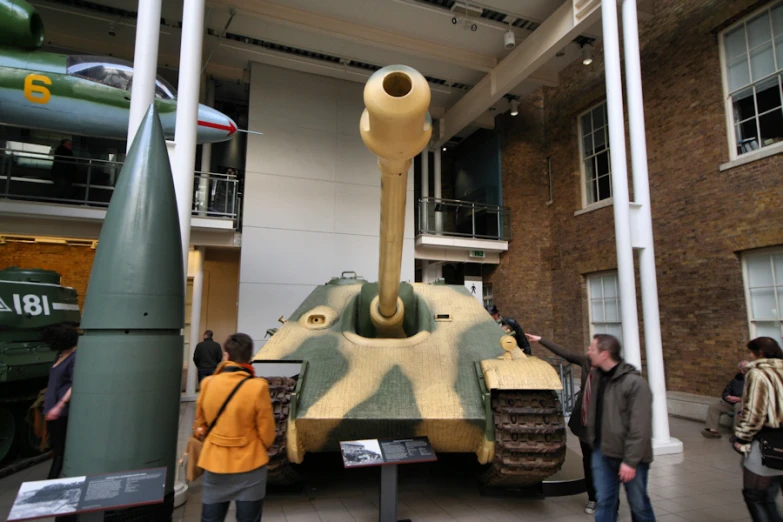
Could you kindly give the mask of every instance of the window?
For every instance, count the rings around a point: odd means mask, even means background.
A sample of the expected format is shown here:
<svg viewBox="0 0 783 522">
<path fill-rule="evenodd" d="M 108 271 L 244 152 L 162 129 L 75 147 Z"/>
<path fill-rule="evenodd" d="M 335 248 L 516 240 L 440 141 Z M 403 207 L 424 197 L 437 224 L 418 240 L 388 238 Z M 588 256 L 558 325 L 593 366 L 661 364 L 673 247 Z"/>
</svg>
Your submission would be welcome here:
<svg viewBox="0 0 783 522">
<path fill-rule="evenodd" d="M 750 253 L 743 256 L 743 272 L 751 338 L 765 336 L 773 338 L 782 346 L 783 310 L 783 248 Z"/>
<path fill-rule="evenodd" d="M 724 69 L 724 81 L 732 151 L 737 156 L 783 141 L 783 117 L 781 75 L 783 71 L 783 2 L 777 2 L 723 32 L 721 40 Z"/>
<path fill-rule="evenodd" d="M 483 288 L 483 305 L 485 308 L 489 306 L 494 304 L 493 295 L 493 283 L 484 283 Z"/>
<path fill-rule="evenodd" d="M 613 335 L 619 339 L 622 345 L 623 338 L 620 311 L 620 299 L 617 272 L 608 272 L 588 276 L 588 298 L 590 305 L 589 311 L 590 319 L 590 337 L 599 333 L 605 333 Z"/>
<path fill-rule="evenodd" d="M 583 176 L 585 183 L 585 203 L 589 205 L 611 197 L 611 179 L 610 158 L 608 138 L 607 113 L 607 107 L 605 102 L 580 115 L 580 149 L 582 162 Z"/>
</svg>

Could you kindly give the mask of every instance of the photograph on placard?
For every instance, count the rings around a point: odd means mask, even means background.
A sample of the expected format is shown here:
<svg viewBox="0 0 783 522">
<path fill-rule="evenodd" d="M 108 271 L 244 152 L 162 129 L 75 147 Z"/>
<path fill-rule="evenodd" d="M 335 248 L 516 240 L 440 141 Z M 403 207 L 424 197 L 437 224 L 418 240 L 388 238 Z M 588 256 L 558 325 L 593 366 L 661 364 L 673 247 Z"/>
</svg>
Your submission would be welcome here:
<svg viewBox="0 0 783 522">
<path fill-rule="evenodd" d="M 343 442 L 340 443 L 344 462 L 346 466 L 355 466 L 373 464 L 379 464 L 383 462 L 383 458 L 379 444 L 377 440 L 373 439 L 371 440 L 363 440 Z"/>
<path fill-rule="evenodd" d="M 78 477 L 28 482 L 22 483 L 8 518 L 9 521 L 72 513 L 77 511 L 86 477 Z"/>
</svg>

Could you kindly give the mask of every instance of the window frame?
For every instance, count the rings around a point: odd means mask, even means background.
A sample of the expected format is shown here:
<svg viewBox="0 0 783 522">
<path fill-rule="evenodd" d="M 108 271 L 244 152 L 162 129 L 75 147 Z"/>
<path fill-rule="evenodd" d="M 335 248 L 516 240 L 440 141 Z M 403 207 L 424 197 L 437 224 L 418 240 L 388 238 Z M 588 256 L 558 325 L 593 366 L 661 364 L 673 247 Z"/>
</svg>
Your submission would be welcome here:
<svg viewBox="0 0 783 522">
<path fill-rule="evenodd" d="M 599 322 L 601 324 L 618 324 L 622 333 L 620 340 L 621 346 L 624 346 L 624 331 L 622 327 L 622 319 L 621 298 L 619 277 L 619 273 L 617 269 L 607 270 L 585 274 L 585 279 L 588 315 L 588 326 L 589 340 L 591 340 L 595 334 L 592 305 L 591 278 L 602 277 L 613 275 L 616 281 L 617 301 L 617 311 L 619 319 L 617 323 L 604 320 Z M 605 293 L 602 286 L 602 303 L 605 299 Z M 605 304 L 604 306 L 604 318 L 605 316 Z"/>
<path fill-rule="evenodd" d="M 608 101 L 607 99 L 603 99 L 580 112 L 577 116 L 577 133 L 579 157 L 579 164 L 581 184 L 581 197 L 582 209 L 591 209 L 595 207 L 599 208 L 613 204 L 611 157 L 611 145 L 609 140 Z M 588 203 L 588 191 L 585 166 L 584 133 L 583 131 L 582 118 L 586 115 L 602 105 L 606 106 L 606 151 L 608 155 L 610 196 L 607 198 Z"/>
<path fill-rule="evenodd" d="M 726 60 L 726 52 L 725 39 L 726 35 L 756 17 L 766 10 L 771 14 L 772 9 L 783 5 L 783 1 L 778 0 L 759 7 L 720 31 L 718 39 L 720 65 L 726 129 L 728 138 L 727 143 L 730 163 L 747 159 L 751 161 L 783 152 L 783 141 L 741 154 L 737 154 L 737 141 L 734 117 L 734 110 L 728 83 L 728 64 Z M 750 88 L 775 76 L 783 76 L 783 70 L 778 70 L 770 75 L 744 86 L 743 89 Z M 776 57 L 775 42 L 774 34 L 771 34 L 771 39 L 773 59 Z M 757 121 L 759 117 L 757 109 L 754 117 Z M 756 105 L 756 95 L 754 91 L 753 98 Z M 747 27 L 744 33 L 747 40 Z M 783 94 L 780 99 L 783 103 Z"/>
<path fill-rule="evenodd" d="M 775 254 L 783 254 L 783 246 L 770 247 L 745 251 L 740 253 L 743 284 L 743 288 L 745 299 L 747 323 L 748 325 L 749 339 L 753 339 L 757 337 L 755 321 L 753 317 L 753 310 L 749 283 L 748 258 L 758 256 L 771 256 Z M 779 319 L 765 321 L 768 322 L 773 322 L 777 321 L 779 323 L 780 335 L 783 339 L 783 313 L 778 309 Z"/>
</svg>

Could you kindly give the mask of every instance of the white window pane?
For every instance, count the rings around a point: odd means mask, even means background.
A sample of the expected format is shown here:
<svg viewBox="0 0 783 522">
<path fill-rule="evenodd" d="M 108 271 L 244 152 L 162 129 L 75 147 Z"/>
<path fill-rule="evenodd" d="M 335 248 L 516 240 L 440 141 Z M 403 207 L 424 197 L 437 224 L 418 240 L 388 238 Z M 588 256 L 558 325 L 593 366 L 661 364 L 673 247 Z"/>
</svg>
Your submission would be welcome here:
<svg viewBox="0 0 783 522">
<path fill-rule="evenodd" d="M 608 299 L 604 301 L 606 321 L 620 322 L 619 306 L 619 302 L 615 299 Z"/>
<path fill-rule="evenodd" d="M 592 322 L 600 322 L 604 321 L 603 305 L 603 301 L 599 299 L 591 299 L 591 318 Z"/>
<path fill-rule="evenodd" d="M 606 130 L 606 126 L 596 130 L 593 136 L 594 149 L 597 151 L 601 151 L 605 149 L 606 145 L 606 136 L 605 134 Z"/>
<path fill-rule="evenodd" d="M 778 300 L 778 306 L 777 310 L 778 314 L 778 319 L 783 319 L 783 286 L 778 286 L 776 289 L 777 296 Z"/>
<path fill-rule="evenodd" d="M 773 283 L 770 259 L 766 254 L 761 256 L 755 256 L 747 258 L 747 264 L 749 279 L 749 287 L 752 288 L 773 286 Z"/>
<path fill-rule="evenodd" d="M 733 60 L 741 56 L 746 53 L 745 31 L 744 26 L 741 26 L 731 32 L 726 34 L 724 41 L 725 52 L 727 61 Z"/>
<path fill-rule="evenodd" d="M 756 320 L 778 319 L 777 305 L 774 293 L 774 288 L 757 288 L 750 290 L 752 311 L 752 318 Z"/>
<path fill-rule="evenodd" d="M 776 254 L 771 257 L 773 257 L 773 261 L 775 273 L 776 283 L 777 285 L 783 284 L 783 254 Z"/>
<path fill-rule="evenodd" d="M 617 323 L 608 323 L 605 328 L 605 333 L 615 336 L 620 342 L 622 346 L 622 340 L 622 329 L 621 324 Z"/>
<path fill-rule="evenodd" d="M 592 111 L 593 125 L 594 129 L 605 125 L 605 113 L 607 109 L 606 104 L 603 104 L 597 107 Z"/>
<path fill-rule="evenodd" d="M 589 134 L 592 130 L 591 120 L 590 117 L 590 113 L 586 113 L 588 114 L 583 115 L 581 120 L 582 124 L 582 135 Z"/>
<path fill-rule="evenodd" d="M 775 40 L 775 50 L 777 61 L 777 70 L 783 69 L 783 35 Z"/>
<path fill-rule="evenodd" d="M 762 78 L 771 74 L 775 71 L 775 66 L 771 43 L 751 51 L 751 65 L 753 81 L 757 81 Z"/>
<path fill-rule="evenodd" d="M 781 336 L 780 323 L 776 321 L 774 322 L 757 322 L 755 325 L 755 337 L 770 337 L 776 340 L 779 345 L 783 347 L 783 344 L 781 344 Z"/>
<path fill-rule="evenodd" d="M 617 278 L 614 274 L 610 276 L 604 276 L 604 296 L 613 298 L 618 295 L 617 290 Z"/>
<path fill-rule="evenodd" d="M 731 62 L 729 62 L 728 69 L 729 91 L 733 91 L 742 87 L 750 83 L 750 76 L 748 66 L 748 60 L 743 56 L 742 58 Z"/>
<path fill-rule="evenodd" d="M 601 277 L 591 277 L 588 279 L 590 288 L 589 289 L 590 293 L 589 297 L 592 299 L 600 299 L 603 297 L 602 288 Z"/>
<path fill-rule="evenodd" d="M 752 49 L 761 44 L 771 40 L 769 12 L 765 12 L 747 23 L 748 46 Z"/>
<path fill-rule="evenodd" d="M 781 4 L 772 10 L 772 21 L 774 36 L 779 36 L 783 35 L 783 4 Z"/>
<path fill-rule="evenodd" d="M 583 137 L 583 157 L 588 157 L 592 155 L 594 151 L 593 146 L 592 134 L 589 134 Z"/>
</svg>

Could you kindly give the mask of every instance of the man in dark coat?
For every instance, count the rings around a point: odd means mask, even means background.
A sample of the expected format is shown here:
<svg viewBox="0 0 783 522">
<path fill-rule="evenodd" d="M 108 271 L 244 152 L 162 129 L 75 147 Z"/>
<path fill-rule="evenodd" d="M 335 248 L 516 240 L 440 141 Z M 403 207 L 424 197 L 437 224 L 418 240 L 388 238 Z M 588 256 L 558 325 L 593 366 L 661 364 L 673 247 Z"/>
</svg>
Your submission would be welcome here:
<svg viewBox="0 0 783 522">
<path fill-rule="evenodd" d="M 742 405 L 741 401 L 744 385 L 744 377 L 746 361 L 741 361 L 738 365 L 739 372 L 735 376 L 727 385 L 723 391 L 722 398 L 709 406 L 705 427 L 702 431 L 702 435 L 707 438 L 720 438 L 721 435 L 718 429 L 719 422 L 721 414 L 728 414 L 734 412 L 734 420 L 735 426 L 742 409 Z"/>
<path fill-rule="evenodd" d="M 217 367 L 223 360 L 223 351 L 220 345 L 213 340 L 213 331 L 207 330 L 204 334 L 203 341 L 196 346 L 193 359 L 198 371 L 198 382 L 200 383 L 202 379 L 213 374 Z"/>
<path fill-rule="evenodd" d="M 528 355 L 533 354 L 528 340 L 522 328 L 517 321 L 511 318 L 505 318 L 500 315 L 498 308 L 494 305 L 489 305 L 487 310 L 493 318 L 507 333 L 515 338 L 518 346 Z"/>
<path fill-rule="evenodd" d="M 56 197 L 66 199 L 73 199 L 74 191 L 72 186 L 75 175 L 75 165 L 73 159 L 73 145 L 71 139 L 64 139 L 55 150 L 54 154 L 55 158 L 52 164 L 51 175 L 55 189 Z"/>
</svg>

